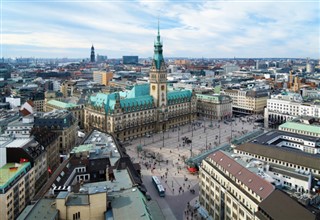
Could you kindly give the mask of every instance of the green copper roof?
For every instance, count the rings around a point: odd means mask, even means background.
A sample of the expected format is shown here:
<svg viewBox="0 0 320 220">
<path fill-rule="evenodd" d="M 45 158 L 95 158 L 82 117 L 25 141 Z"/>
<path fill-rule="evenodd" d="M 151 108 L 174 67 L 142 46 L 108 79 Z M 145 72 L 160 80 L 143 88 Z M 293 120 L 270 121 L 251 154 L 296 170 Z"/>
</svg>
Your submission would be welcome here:
<svg viewBox="0 0 320 220">
<path fill-rule="evenodd" d="M 129 98 L 134 98 L 142 96 L 145 96 L 150 94 L 150 84 L 139 84 L 141 85 L 136 85 L 128 92 L 126 97 Z"/>
<path fill-rule="evenodd" d="M 67 103 L 55 100 L 51 100 L 47 102 L 48 104 L 61 108 L 66 109 L 76 107 L 78 107 L 78 105 L 71 103 Z"/>
<path fill-rule="evenodd" d="M 134 107 L 142 107 L 146 105 L 147 105 L 151 106 L 149 108 L 153 107 L 153 97 L 149 95 L 145 95 L 147 96 L 142 96 L 135 98 L 129 98 L 120 100 L 120 104 L 121 108 Z"/>
<path fill-rule="evenodd" d="M 130 110 L 131 111 L 153 108 L 153 97 L 149 95 L 149 89 L 150 85 L 148 84 L 143 84 L 141 85 L 135 85 L 133 89 L 130 91 L 126 93 L 113 93 L 109 94 L 97 93 L 97 94 L 90 97 L 90 104 L 96 107 L 104 107 L 107 114 L 113 112 L 114 108 L 116 102 L 117 96 L 122 97 L 124 99 L 120 99 L 120 106 L 126 111 Z M 134 109 L 131 108 L 134 107 Z"/>
<path fill-rule="evenodd" d="M 191 100 L 192 92 L 189 90 L 183 90 L 179 91 L 171 91 L 167 93 L 167 98 L 169 106 L 171 104 L 177 103 L 175 102 L 181 102 L 179 101 L 183 102 L 183 100 L 181 100 L 186 98 L 189 102 Z"/>
<path fill-rule="evenodd" d="M 299 130 L 312 133 L 320 134 L 320 127 L 318 126 L 305 124 L 293 122 L 287 122 L 279 126 L 279 129 L 282 128 L 297 130 Z"/>
<path fill-rule="evenodd" d="M 164 60 L 162 52 L 163 52 L 162 45 L 162 41 L 161 43 L 160 37 L 159 24 L 158 27 L 158 32 L 157 39 L 154 44 L 154 65 L 155 65 L 157 70 L 160 70 L 161 64 L 161 63 L 165 61 Z"/>
<path fill-rule="evenodd" d="M 119 94 L 114 93 L 110 94 L 98 93 L 96 95 L 90 96 L 90 101 L 91 105 L 95 106 L 96 107 L 104 107 L 107 114 L 112 111 L 114 110 L 114 106 L 116 102 L 116 96 Z"/>
</svg>

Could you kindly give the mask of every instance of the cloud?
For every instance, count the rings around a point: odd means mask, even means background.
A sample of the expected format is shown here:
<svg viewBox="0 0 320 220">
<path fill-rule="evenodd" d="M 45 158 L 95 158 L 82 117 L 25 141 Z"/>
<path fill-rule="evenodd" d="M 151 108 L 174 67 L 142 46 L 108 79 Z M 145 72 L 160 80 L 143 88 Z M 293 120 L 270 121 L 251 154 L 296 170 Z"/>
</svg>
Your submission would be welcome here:
<svg viewBox="0 0 320 220">
<path fill-rule="evenodd" d="M 60 52 L 69 53 L 78 57 L 87 57 L 92 43 L 99 54 L 104 54 L 110 57 L 120 57 L 128 54 L 149 57 L 153 55 L 153 42 L 155 38 L 158 18 L 160 19 L 161 35 L 164 45 L 164 56 L 169 57 L 177 56 L 184 57 L 307 57 L 319 58 L 319 27 L 320 12 L 316 2 L 305 3 L 301 2 L 264 2 L 192 1 L 144 1 L 122 1 L 102 2 L 98 1 L 88 2 L 53 2 L 45 1 L 32 3 L 28 2 L 4 2 L 2 12 L 2 38 L 3 56 L 8 57 L 20 56 L 19 48 L 30 49 L 30 56 L 44 55 L 45 48 L 52 48 L 47 56 L 60 57 Z"/>
</svg>

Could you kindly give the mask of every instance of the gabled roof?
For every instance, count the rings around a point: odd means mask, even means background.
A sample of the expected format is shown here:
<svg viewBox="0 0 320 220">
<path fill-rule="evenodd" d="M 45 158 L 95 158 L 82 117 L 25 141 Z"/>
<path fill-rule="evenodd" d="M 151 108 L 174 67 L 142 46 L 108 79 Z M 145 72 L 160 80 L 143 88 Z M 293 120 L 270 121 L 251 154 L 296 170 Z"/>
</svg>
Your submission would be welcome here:
<svg viewBox="0 0 320 220">
<path fill-rule="evenodd" d="M 266 198 L 271 194 L 274 189 L 274 186 L 256 174 L 250 171 L 237 162 L 221 151 L 219 151 L 207 156 L 215 162 L 222 167 L 237 179 L 254 192 L 262 198 L 262 200 Z"/>
</svg>

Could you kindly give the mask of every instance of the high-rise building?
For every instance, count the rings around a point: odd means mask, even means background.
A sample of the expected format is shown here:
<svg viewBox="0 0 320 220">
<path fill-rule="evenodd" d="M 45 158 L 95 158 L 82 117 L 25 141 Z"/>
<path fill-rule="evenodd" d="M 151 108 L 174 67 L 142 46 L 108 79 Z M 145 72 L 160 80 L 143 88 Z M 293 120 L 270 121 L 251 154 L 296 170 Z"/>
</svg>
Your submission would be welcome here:
<svg viewBox="0 0 320 220">
<path fill-rule="evenodd" d="M 123 64 L 138 64 L 138 56 L 123 56 Z"/>
<path fill-rule="evenodd" d="M 90 62 L 95 62 L 95 55 L 94 46 L 92 45 L 91 49 Z"/>
</svg>

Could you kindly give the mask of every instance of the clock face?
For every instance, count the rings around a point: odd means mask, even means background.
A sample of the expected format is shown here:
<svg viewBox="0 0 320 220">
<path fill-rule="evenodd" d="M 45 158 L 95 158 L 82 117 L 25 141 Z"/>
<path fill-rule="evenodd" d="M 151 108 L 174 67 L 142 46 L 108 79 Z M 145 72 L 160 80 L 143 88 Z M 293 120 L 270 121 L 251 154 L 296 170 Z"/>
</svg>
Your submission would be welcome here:
<svg viewBox="0 0 320 220">
<path fill-rule="evenodd" d="M 162 92 L 165 88 L 165 86 L 163 84 L 161 87 Z"/>
<path fill-rule="evenodd" d="M 154 84 L 152 87 L 152 90 L 155 90 L 156 88 Z"/>
</svg>

